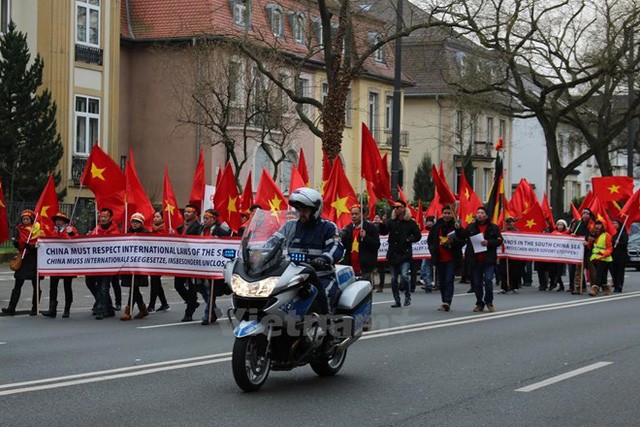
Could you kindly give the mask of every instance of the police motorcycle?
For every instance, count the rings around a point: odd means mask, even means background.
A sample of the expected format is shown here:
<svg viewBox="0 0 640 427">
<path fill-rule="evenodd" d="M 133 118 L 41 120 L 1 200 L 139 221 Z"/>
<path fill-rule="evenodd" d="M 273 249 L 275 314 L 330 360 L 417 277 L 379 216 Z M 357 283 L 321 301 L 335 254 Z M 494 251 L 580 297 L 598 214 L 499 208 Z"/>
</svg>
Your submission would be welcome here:
<svg viewBox="0 0 640 427">
<path fill-rule="evenodd" d="M 229 321 L 236 324 L 234 330 L 235 339 L 232 355 L 232 369 L 235 381 L 241 389 L 248 392 L 260 390 L 271 371 L 285 371 L 308 364 L 320 376 L 334 376 L 343 366 L 349 346 L 359 339 L 363 332 L 363 327 L 371 321 L 372 299 L 372 287 L 369 281 L 357 280 L 352 267 L 338 265 L 327 271 L 317 271 L 309 264 L 307 253 L 286 253 L 283 240 L 273 235 L 286 221 L 287 212 L 274 212 L 257 209 L 245 231 L 238 256 L 225 266 L 225 280 L 233 290 L 232 305 L 228 312 Z M 328 313 L 318 294 L 325 291 L 318 281 L 322 276 L 336 281 L 339 291 Z"/>
</svg>

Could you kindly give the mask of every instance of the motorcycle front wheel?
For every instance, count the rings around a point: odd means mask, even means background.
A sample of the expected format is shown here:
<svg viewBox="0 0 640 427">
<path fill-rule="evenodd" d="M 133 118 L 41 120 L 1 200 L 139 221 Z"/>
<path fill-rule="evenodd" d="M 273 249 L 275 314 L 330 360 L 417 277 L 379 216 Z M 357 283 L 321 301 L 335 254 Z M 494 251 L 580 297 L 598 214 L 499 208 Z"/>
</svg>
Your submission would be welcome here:
<svg viewBox="0 0 640 427">
<path fill-rule="evenodd" d="M 240 338 L 236 338 L 233 349 L 232 356 L 232 369 L 234 378 L 239 387 L 246 392 L 258 391 L 266 381 L 270 371 L 270 367 L 271 359 L 266 355 L 267 347 L 267 341 L 265 335 L 258 335 Z"/>
<path fill-rule="evenodd" d="M 346 358 L 347 350 L 345 349 L 343 350 L 334 352 L 331 357 L 322 357 L 321 359 L 311 362 L 310 365 L 314 372 L 320 376 L 332 376 L 338 373 L 342 367 L 344 363 Z"/>
</svg>

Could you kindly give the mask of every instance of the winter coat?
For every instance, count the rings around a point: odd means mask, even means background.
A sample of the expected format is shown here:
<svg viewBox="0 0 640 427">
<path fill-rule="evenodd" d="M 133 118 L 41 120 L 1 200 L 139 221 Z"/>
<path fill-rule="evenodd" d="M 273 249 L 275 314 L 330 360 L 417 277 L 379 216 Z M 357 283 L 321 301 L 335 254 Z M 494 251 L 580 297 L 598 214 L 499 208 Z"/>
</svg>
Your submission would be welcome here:
<svg viewBox="0 0 640 427">
<path fill-rule="evenodd" d="M 627 263 L 628 253 L 627 251 L 628 247 L 628 235 L 624 227 L 620 227 L 618 231 L 613 237 L 612 242 L 614 246 L 612 254 L 613 262 L 623 264 Z"/>
<path fill-rule="evenodd" d="M 404 208 L 404 214 L 402 218 L 396 218 L 396 211 L 392 212 L 392 218 L 380 227 L 380 235 L 388 235 L 388 249 L 386 257 L 389 263 L 394 265 L 412 261 L 412 243 L 418 242 L 422 237 L 418 224 L 413 219 L 409 210 Z"/>
<path fill-rule="evenodd" d="M 497 264 L 497 248 L 502 245 L 503 239 L 499 229 L 497 225 L 487 221 L 487 226 L 484 233 L 484 238 L 487 242 L 487 250 L 484 254 L 484 258 L 482 262 L 483 265 Z M 479 234 L 480 230 L 477 222 L 472 222 L 466 229 L 460 228 L 456 230 L 456 237 L 461 240 L 466 241 L 469 246 L 472 246 L 471 242 L 467 240 L 472 236 Z M 476 264 L 476 255 L 470 257 L 471 263 Z"/>
<path fill-rule="evenodd" d="M 439 258 L 440 236 L 445 236 L 456 229 L 453 228 L 455 223 L 453 220 L 446 222 L 441 218 L 435 222 L 428 235 L 428 245 L 431 256 L 431 263 L 434 265 L 439 262 Z M 442 245 L 445 248 L 450 250 L 454 261 L 461 258 L 461 242 L 453 235 L 453 241 Z"/>
<path fill-rule="evenodd" d="M 361 270 L 365 272 L 373 270 L 377 264 L 377 256 L 380 245 L 380 241 L 378 228 L 372 223 L 365 220 L 362 227 L 365 232 L 365 237 L 359 241 L 359 259 Z M 353 233 L 355 226 L 351 223 L 344 227 L 341 233 L 341 238 L 345 251 L 342 263 L 347 265 L 351 265 L 351 255 L 353 239 Z"/>
</svg>

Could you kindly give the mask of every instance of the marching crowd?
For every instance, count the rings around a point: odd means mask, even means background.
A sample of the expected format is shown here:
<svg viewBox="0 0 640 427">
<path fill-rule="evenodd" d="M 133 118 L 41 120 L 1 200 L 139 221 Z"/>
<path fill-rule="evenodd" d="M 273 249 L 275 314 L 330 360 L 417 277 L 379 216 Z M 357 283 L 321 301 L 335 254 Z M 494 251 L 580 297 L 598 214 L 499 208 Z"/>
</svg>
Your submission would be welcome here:
<svg viewBox="0 0 640 427">
<path fill-rule="evenodd" d="M 377 293 L 383 291 L 386 273 L 390 271 L 393 308 L 409 305 L 417 283 L 421 283 L 426 292 L 440 291 L 441 303 L 437 310 L 447 312 L 453 307 L 454 278 L 458 273 L 464 282 L 469 282 L 477 300 L 472 312 L 494 311 L 494 279 L 503 293 L 517 293 L 520 286 L 532 285 L 532 271 L 537 271 L 540 291 L 551 290 L 565 291 L 563 276 L 568 273 L 567 290 L 575 294 L 587 283 L 589 295 L 596 296 L 602 290 L 605 296 L 623 289 L 628 236 L 620 220 L 614 220 L 615 235 L 611 235 L 589 209 L 583 209 L 581 218 L 568 224 L 562 219 L 548 226 L 546 232 L 584 237 L 584 264 L 564 264 L 515 260 L 499 259 L 498 251 L 503 242 L 501 231 L 517 232 L 512 218 L 507 218 L 503 230 L 489 220 L 486 207 L 477 208 L 474 220 L 466 227 L 461 226 L 450 206 L 443 206 L 439 218 L 429 217 L 424 220 L 431 259 L 413 260 L 412 244 L 421 240 L 423 234 L 404 201 L 393 202 L 390 218 L 385 214 L 376 215 L 373 221 L 364 220 L 360 204 L 350 208 L 352 222 L 341 230 L 335 229 L 335 241 L 345 249 L 340 263 L 351 265 L 358 276 L 373 282 Z M 169 308 L 159 275 L 120 275 L 86 276 L 86 285 L 95 300 L 92 311 L 96 319 L 115 316 L 122 306 L 122 287 L 129 288 L 129 296 L 120 319 L 124 321 L 143 318 L 154 311 L 157 299 L 160 304 L 157 311 L 165 311 Z M 41 293 L 37 288 L 37 239 L 46 234 L 34 223 L 36 215 L 32 210 L 24 210 L 15 231 L 14 244 L 19 251 L 20 265 L 15 266 L 15 282 L 8 307 L 2 309 L 3 315 L 14 315 L 24 281 L 31 281 L 33 289 L 31 315 L 37 315 L 36 303 Z M 190 204 L 184 208 L 184 222 L 174 230 L 167 227 L 160 212 L 155 212 L 151 229 L 144 228 L 145 218 L 139 212 L 130 216 L 126 234 L 146 233 L 226 237 L 234 234 L 215 209 L 208 209 L 202 213 L 201 222 L 199 208 Z M 205 303 L 202 322 L 205 326 L 217 320 L 216 296 L 231 292 L 221 279 L 174 277 L 174 288 L 187 305 L 182 322 L 192 321 L 194 313 L 199 306 L 198 293 Z M 65 299 L 62 317 L 69 317 L 73 300 L 72 277 L 50 277 L 49 308 L 40 313 L 47 317 L 57 317 L 58 283 L 63 280 Z M 94 236 L 120 235 L 121 231 L 113 220 L 113 212 L 106 207 L 99 211 L 97 226 L 88 234 Z M 55 227 L 46 236 L 69 239 L 79 234 L 63 212 L 52 217 Z M 385 261 L 377 261 L 381 235 L 388 235 L 388 249 Z M 469 239 L 482 234 L 480 243 L 484 250 L 474 251 Z M 140 287 L 150 287 L 149 304 L 145 304 Z M 254 205 L 242 215 L 245 224 L 259 205 Z M 613 289 L 607 280 L 610 272 Z"/>
</svg>

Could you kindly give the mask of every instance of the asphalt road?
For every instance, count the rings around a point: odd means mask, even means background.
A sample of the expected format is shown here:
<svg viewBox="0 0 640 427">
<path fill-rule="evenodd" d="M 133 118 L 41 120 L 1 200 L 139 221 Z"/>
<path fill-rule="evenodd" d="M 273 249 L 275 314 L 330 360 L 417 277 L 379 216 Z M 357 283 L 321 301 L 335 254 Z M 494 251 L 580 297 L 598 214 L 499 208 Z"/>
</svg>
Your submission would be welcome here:
<svg viewBox="0 0 640 427">
<path fill-rule="evenodd" d="M 0 426 L 61 425 L 130 426 L 151 425 L 325 425 L 329 426 L 430 425 L 638 425 L 640 378 L 640 274 L 628 269 L 624 293 L 605 297 L 573 296 L 566 292 L 540 292 L 534 287 L 524 288 L 519 294 L 495 295 L 496 313 L 473 314 L 474 298 L 466 292 L 468 285 L 457 285 L 451 313 L 436 312 L 440 295 L 416 292 L 411 307 L 392 309 L 390 291 L 374 294 L 374 329 L 350 348 L 344 368 L 335 378 L 319 378 L 307 366 L 288 372 L 272 372 L 261 392 L 249 394 L 241 392 L 232 378 L 230 359 L 233 338 L 227 321 L 208 326 L 180 323 L 184 306 L 167 281 L 171 311 L 128 322 L 115 319 L 94 320 L 89 312 L 92 301 L 82 279 L 75 282 L 75 301 L 70 319 L 21 316 L 0 317 Z M 7 270 L 0 267 L 0 305 L 6 305 L 13 282 Z M 19 308 L 30 308 L 30 288 L 25 287 Z M 47 303 L 48 283 L 44 282 L 43 306 Z M 223 309 L 229 306 L 228 296 L 219 302 Z"/>
</svg>

